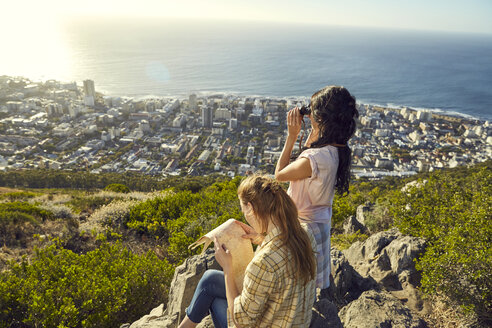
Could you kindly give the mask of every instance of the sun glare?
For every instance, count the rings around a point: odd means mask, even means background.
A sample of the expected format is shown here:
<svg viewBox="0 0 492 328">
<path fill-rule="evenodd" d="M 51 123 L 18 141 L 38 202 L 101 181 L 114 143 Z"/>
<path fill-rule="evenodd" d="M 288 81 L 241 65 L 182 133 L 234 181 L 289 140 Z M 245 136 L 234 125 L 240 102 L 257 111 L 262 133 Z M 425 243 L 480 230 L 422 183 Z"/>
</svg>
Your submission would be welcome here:
<svg viewBox="0 0 492 328">
<path fill-rule="evenodd" d="M 70 76 L 70 69 L 68 51 L 57 21 L 53 16 L 41 14 L 36 15 L 35 10 L 24 11 L 21 15 L 9 15 L 6 11 L 0 18 L 0 37 L 2 41 L 2 50 L 0 53 L 0 74 L 29 76 L 34 79 L 53 78 L 57 78 L 62 79 Z M 9 13 L 17 11 L 13 9 Z"/>
</svg>

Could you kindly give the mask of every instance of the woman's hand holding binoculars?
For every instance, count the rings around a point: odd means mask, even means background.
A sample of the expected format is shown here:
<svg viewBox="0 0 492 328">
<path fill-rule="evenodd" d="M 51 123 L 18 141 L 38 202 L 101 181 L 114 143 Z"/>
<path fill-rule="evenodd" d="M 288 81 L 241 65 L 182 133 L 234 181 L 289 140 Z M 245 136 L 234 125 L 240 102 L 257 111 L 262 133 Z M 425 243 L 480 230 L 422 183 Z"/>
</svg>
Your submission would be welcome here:
<svg viewBox="0 0 492 328">
<path fill-rule="evenodd" d="M 300 132 L 302 127 L 302 115 L 300 114 L 300 110 L 297 106 L 289 111 L 287 115 L 288 137 L 291 137 L 296 139 Z"/>
</svg>

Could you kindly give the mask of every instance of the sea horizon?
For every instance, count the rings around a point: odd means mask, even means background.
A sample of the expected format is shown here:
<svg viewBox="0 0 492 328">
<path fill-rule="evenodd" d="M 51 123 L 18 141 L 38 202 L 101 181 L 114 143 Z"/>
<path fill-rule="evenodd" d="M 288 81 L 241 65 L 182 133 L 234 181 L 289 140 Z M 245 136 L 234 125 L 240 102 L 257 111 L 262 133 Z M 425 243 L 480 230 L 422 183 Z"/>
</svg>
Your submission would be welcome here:
<svg viewBox="0 0 492 328">
<path fill-rule="evenodd" d="M 79 86 L 86 79 L 94 80 L 97 91 L 109 96 L 132 97 L 181 97 L 193 93 L 221 93 L 234 95 L 281 98 L 292 97 L 307 97 L 326 85 L 344 85 L 360 103 L 395 108 L 408 107 L 492 121 L 492 35 L 450 32 L 294 24 L 255 22 L 150 20 L 104 20 L 92 19 L 66 22 L 59 37 L 58 54 L 63 54 L 52 70 L 47 67 L 31 74 L 21 69 L 0 69 L 0 74 L 23 76 L 34 81 L 54 79 L 60 81 L 76 81 Z"/>
</svg>

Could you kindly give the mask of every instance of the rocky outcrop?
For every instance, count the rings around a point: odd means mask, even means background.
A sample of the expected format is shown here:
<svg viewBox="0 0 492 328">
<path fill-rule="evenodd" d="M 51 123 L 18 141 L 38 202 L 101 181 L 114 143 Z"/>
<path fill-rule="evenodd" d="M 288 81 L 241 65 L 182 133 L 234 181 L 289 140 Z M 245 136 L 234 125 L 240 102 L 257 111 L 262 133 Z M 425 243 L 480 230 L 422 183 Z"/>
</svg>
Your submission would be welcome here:
<svg viewBox="0 0 492 328">
<path fill-rule="evenodd" d="M 388 328 L 423 328 L 427 327 L 426 323 L 420 318 L 414 314 L 397 299 L 387 292 L 371 290 L 365 292 L 356 300 L 352 302 L 340 310 L 338 314 L 345 328 L 373 328 L 377 327 Z"/>
<path fill-rule="evenodd" d="M 357 220 L 356 216 L 350 216 L 345 219 L 345 220 L 343 224 L 344 233 L 347 234 L 359 233 L 363 234 L 367 234 L 368 230 L 366 226 Z"/>
<path fill-rule="evenodd" d="M 176 268 L 171 284 L 170 289 L 169 300 L 167 306 L 164 311 L 164 304 L 160 305 L 156 308 L 148 315 L 131 324 L 131 328 L 175 328 L 184 317 L 186 307 L 190 304 L 195 288 L 203 274 L 208 269 L 221 269 L 215 259 L 213 249 L 207 249 L 203 255 L 195 256 L 189 258 L 181 265 Z M 212 320 L 209 319 L 204 321 L 199 325 L 204 328 L 210 326 Z"/>
<path fill-rule="evenodd" d="M 313 314 L 310 326 L 310 328 L 320 328 L 324 327 L 335 328 L 344 328 L 337 313 L 338 311 L 337 306 L 325 298 L 322 298 L 317 300 L 313 307 Z"/>
<path fill-rule="evenodd" d="M 403 284 L 409 283 L 416 287 L 419 280 L 419 275 L 415 268 L 414 259 L 424 251 L 425 247 L 425 241 L 420 238 L 404 236 L 395 228 L 390 230 L 378 233 L 371 236 L 364 242 L 356 242 L 348 249 L 344 251 L 344 254 L 351 265 L 364 277 L 372 277 L 376 282 L 380 283 L 386 288 L 398 290 L 402 288 Z"/>
<path fill-rule="evenodd" d="M 414 259 L 418 257 L 425 249 L 425 239 L 408 236 L 404 236 L 396 229 L 392 229 L 370 236 L 365 242 L 356 242 L 348 249 L 343 252 L 352 267 L 364 278 L 371 278 L 383 288 L 390 292 L 393 296 L 397 298 L 412 310 L 425 315 L 428 311 L 428 307 L 421 297 L 417 289 L 420 281 L 420 274 L 415 268 Z"/>
<path fill-rule="evenodd" d="M 355 327 L 359 328 L 386 327 L 404 327 L 417 328 L 426 327 L 425 322 L 419 316 L 426 308 L 416 287 L 420 278 L 413 261 L 424 249 L 426 243 L 421 239 L 402 235 L 398 230 L 393 229 L 370 236 L 366 241 L 354 243 L 349 249 L 342 252 L 333 248 L 331 252 L 332 272 L 330 288 L 318 292 L 317 300 L 313 308 L 313 315 L 309 328 L 328 328 Z M 185 308 L 189 305 L 197 283 L 205 271 L 210 268 L 219 269 L 214 257 L 213 249 L 208 249 L 204 255 L 191 257 L 176 269 L 172 282 L 167 308 L 162 304 L 147 315 L 130 325 L 127 324 L 124 328 L 157 328 L 176 327 L 184 316 Z M 212 320 L 208 316 L 198 327 L 213 327 Z"/>
<path fill-rule="evenodd" d="M 327 297 L 335 303 L 339 308 L 358 298 L 363 292 L 372 289 L 377 288 L 377 284 L 371 277 L 364 278 L 352 267 L 342 252 L 332 247 L 331 254 L 331 279 Z"/>
</svg>

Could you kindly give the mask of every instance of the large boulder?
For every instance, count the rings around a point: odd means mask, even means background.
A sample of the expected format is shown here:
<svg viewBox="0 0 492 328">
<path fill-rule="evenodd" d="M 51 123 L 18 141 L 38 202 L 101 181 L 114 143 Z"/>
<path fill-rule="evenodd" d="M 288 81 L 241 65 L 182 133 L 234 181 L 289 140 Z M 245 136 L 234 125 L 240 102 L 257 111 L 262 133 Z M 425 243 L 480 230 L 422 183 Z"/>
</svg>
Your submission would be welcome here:
<svg viewBox="0 0 492 328">
<path fill-rule="evenodd" d="M 363 293 L 360 297 L 343 308 L 338 313 L 344 328 L 372 328 L 376 327 L 387 328 L 424 328 L 428 326 L 423 319 L 406 307 L 397 299 L 387 292 L 371 290 Z"/>
<path fill-rule="evenodd" d="M 203 255 L 194 256 L 189 258 L 181 265 L 176 268 L 170 287 L 169 300 L 166 308 L 164 311 L 164 304 L 159 305 L 158 307 L 152 310 L 150 314 L 143 317 L 137 321 L 131 324 L 131 328 L 175 328 L 185 316 L 185 309 L 190 303 L 199 280 L 207 269 L 220 269 L 220 265 L 216 262 L 213 249 L 207 249 Z M 200 327 L 210 327 L 211 320 L 209 318 L 201 323 Z"/>
<path fill-rule="evenodd" d="M 177 326 L 178 319 L 177 315 L 169 316 L 165 315 L 164 304 L 162 304 L 150 311 L 150 314 L 144 316 L 137 321 L 131 324 L 132 325 L 126 324 L 119 327 L 122 328 L 158 328 L 162 327 L 167 328 L 173 328 Z"/>
<path fill-rule="evenodd" d="M 394 228 L 389 230 L 377 233 L 371 236 L 363 242 L 359 241 L 355 242 L 350 248 L 344 251 L 346 257 L 352 265 L 367 262 L 372 260 L 379 255 L 380 255 L 382 250 L 387 246 L 394 240 L 402 236 L 398 229 Z"/>
<path fill-rule="evenodd" d="M 327 298 L 331 300 L 340 308 L 345 305 L 358 298 L 363 292 L 377 287 L 376 282 L 370 277 L 363 277 L 353 268 L 345 257 L 343 253 L 335 248 L 331 248 L 331 278 Z"/>
<path fill-rule="evenodd" d="M 415 269 L 414 259 L 418 257 L 425 249 L 425 241 L 421 238 L 408 236 L 404 236 L 395 228 L 390 230 L 384 231 L 373 235 L 363 242 L 356 242 L 348 249 L 344 251 L 344 254 L 351 265 L 364 277 L 371 277 L 377 282 L 388 288 L 397 290 L 402 288 L 402 283 L 409 283 L 416 287 L 420 279 L 419 273 Z"/>
<path fill-rule="evenodd" d="M 313 311 L 311 323 L 309 327 L 312 328 L 344 328 L 337 313 L 337 306 L 328 300 L 329 299 L 323 298 L 325 299 L 320 299 L 315 303 L 313 307 Z"/>
<path fill-rule="evenodd" d="M 214 269 L 221 270 L 220 265 L 216 262 L 213 249 L 209 247 L 203 255 L 195 256 L 189 258 L 181 265 L 176 268 L 170 287 L 169 299 L 166 311 L 166 315 L 173 315 L 178 314 L 179 322 L 185 317 L 185 310 L 191 301 L 196 287 L 203 274 L 209 269 Z"/>
<path fill-rule="evenodd" d="M 404 236 L 395 228 L 371 235 L 365 242 L 356 242 L 348 249 L 343 252 L 348 261 L 359 274 L 365 278 L 370 278 L 379 284 L 412 310 L 418 312 L 423 315 L 429 311 L 429 306 L 422 300 L 420 292 L 417 289 L 420 283 L 420 273 L 416 270 L 414 261 L 425 249 L 425 239 L 408 236 Z"/>
</svg>

